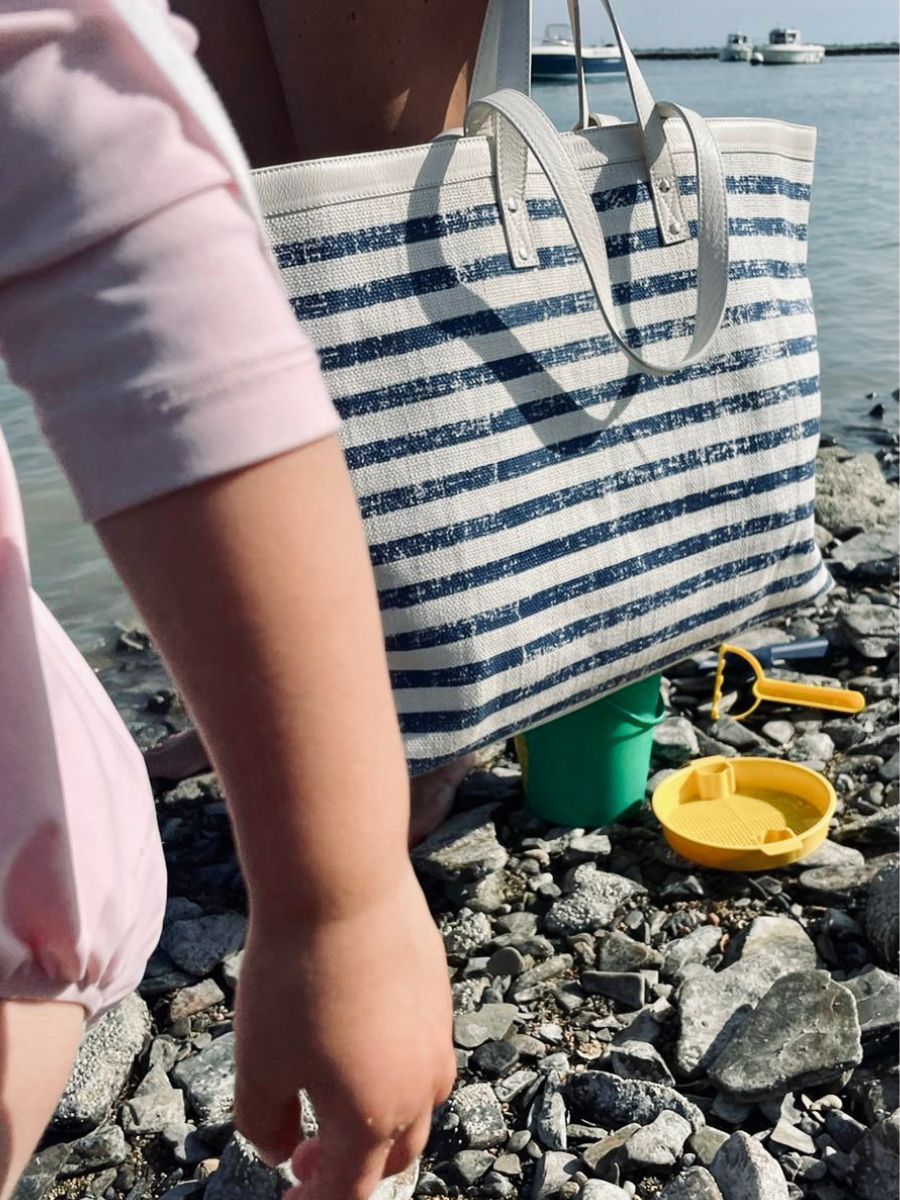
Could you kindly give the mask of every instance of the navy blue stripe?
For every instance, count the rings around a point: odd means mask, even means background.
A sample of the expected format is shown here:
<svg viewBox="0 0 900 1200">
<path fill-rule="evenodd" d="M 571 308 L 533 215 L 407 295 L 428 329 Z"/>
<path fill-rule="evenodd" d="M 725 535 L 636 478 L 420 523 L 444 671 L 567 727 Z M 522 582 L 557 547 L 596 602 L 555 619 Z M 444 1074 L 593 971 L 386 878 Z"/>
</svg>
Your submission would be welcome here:
<svg viewBox="0 0 900 1200">
<path fill-rule="evenodd" d="M 393 275 L 342 288 L 289 296 L 290 302 L 297 320 L 309 322 L 324 317 L 422 295 L 432 294 L 490 279 L 498 279 L 517 274 L 508 254 L 500 253 L 465 264 L 455 265 L 444 263 L 401 275 Z M 758 236 L 778 236 L 806 241 L 806 227 L 774 218 L 733 218 L 730 223 L 731 237 Z M 661 247 L 658 232 L 654 227 L 606 237 L 607 255 L 613 259 Z M 538 249 L 539 269 L 554 269 L 579 263 L 581 255 L 573 244 L 562 244 Z M 690 224 L 692 234 L 696 237 L 696 222 Z"/>
<path fill-rule="evenodd" d="M 581 313 L 598 311 L 592 290 L 584 290 L 538 300 L 530 300 L 494 309 L 482 309 L 442 320 L 435 320 L 406 329 L 319 348 L 320 365 L 324 371 L 337 370 L 412 352 L 419 352 L 456 339 L 478 337 Z M 696 270 L 685 270 L 612 285 L 612 296 L 616 306 L 629 305 L 652 298 L 682 293 L 696 288 Z M 752 260 L 731 263 L 729 280 L 804 278 L 805 265 L 775 260 Z M 444 287 L 444 277 L 457 274 L 456 268 L 442 268 L 416 274 L 416 288 L 425 281 L 420 277 L 441 277 L 438 290 Z M 365 303 L 382 303 L 382 296 L 376 299 L 372 284 L 344 291 L 357 293 L 358 300 L 365 294 Z M 393 299 L 398 289 L 414 276 L 380 281 Z M 549 250 L 551 255 L 567 247 Z M 573 248 L 572 262 L 579 260 Z M 806 300 L 799 302 L 810 308 L 810 302 Z"/>
<path fill-rule="evenodd" d="M 663 646 L 665 642 L 710 624 L 720 622 L 734 612 L 745 611 L 768 596 L 799 588 L 814 578 L 821 568 L 819 563 L 801 574 L 771 580 L 764 587 L 727 599 L 708 609 L 687 616 L 671 625 L 653 628 L 643 635 L 592 655 L 549 674 L 538 682 L 511 690 L 484 703 L 461 711 L 431 711 L 400 714 L 401 729 L 406 733 L 446 732 L 465 729 L 480 723 L 487 718 L 530 698 L 606 665 L 642 655 L 649 649 Z M 529 718 L 529 722 L 543 720 L 541 713 Z M 570 696 L 565 703 L 569 706 L 578 702 Z M 619 687 L 619 680 L 612 679 L 610 685 Z"/>
<path fill-rule="evenodd" d="M 741 537 L 751 537 L 785 528 L 809 519 L 815 510 L 811 501 L 796 507 L 758 516 L 741 523 L 728 525 L 659 549 L 651 555 L 652 562 L 644 555 L 609 567 L 593 570 L 507 604 L 452 622 L 426 628 L 417 628 L 386 637 L 385 644 L 389 652 L 419 651 L 477 638 L 549 610 L 577 598 L 619 583 L 633 574 L 656 567 L 715 545 L 720 545 Z"/>
<path fill-rule="evenodd" d="M 811 335 L 779 343 L 745 348 L 712 358 L 662 378 L 633 373 L 597 387 L 571 390 L 520 404 L 480 418 L 448 423 L 422 431 L 347 448 L 348 463 L 355 469 L 446 446 L 457 445 L 528 424 L 536 424 L 574 411 L 575 403 L 588 410 L 598 405 L 705 378 L 738 372 L 765 363 L 801 356 L 815 351 L 816 339 Z M 506 382 L 595 356 L 589 352 L 595 339 L 590 339 L 461 369 L 334 400 L 343 419 L 449 395 L 497 381 Z"/>
<path fill-rule="evenodd" d="M 379 602 L 383 611 L 408 608 L 516 575 L 643 529 L 668 523 L 686 515 L 794 485 L 813 476 L 815 465 L 813 461 L 690 493 L 601 522 L 591 523 L 569 534 L 528 547 L 513 554 L 446 575 L 379 591 Z M 683 461 L 678 472 L 668 469 L 674 460 L 662 460 L 597 480 L 516 506 L 495 518 L 493 514 L 429 533 L 400 540 L 417 549 L 424 543 L 456 544 L 465 538 L 467 528 L 474 526 L 479 537 L 494 530 L 484 526 L 496 525 L 502 530 L 534 520 L 537 514 L 556 511 L 587 500 L 598 500 L 616 491 L 616 482 L 623 487 L 635 487 L 670 474 L 684 473 Z M 722 462 L 733 456 L 719 446 L 678 456 L 678 460 Z"/>
<path fill-rule="evenodd" d="M 489 464 L 362 497 L 359 504 L 365 519 L 474 491 L 558 464 L 561 458 L 569 461 L 600 448 L 607 450 L 614 446 L 647 437 L 746 413 L 755 413 L 767 407 L 816 395 L 819 388 L 818 376 L 812 376 L 764 389 L 757 389 L 660 413 L 656 412 L 632 421 L 623 421 Z M 569 394 L 570 402 L 579 403 L 583 389 Z M 602 390 L 614 389 L 590 389 L 591 396 Z"/>
<path fill-rule="evenodd" d="M 467 686 L 481 682 L 508 671 L 523 667 L 532 660 L 605 630 L 613 630 L 624 622 L 637 621 L 703 591 L 742 577 L 772 570 L 789 559 L 815 553 L 815 541 L 810 539 L 717 565 L 660 590 L 605 610 L 596 611 L 546 633 L 522 646 L 513 646 L 489 658 L 441 668 L 392 670 L 390 679 L 395 690 Z M 698 553 L 707 548 L 704 535 L 698 535 L 642 558 L 638 556 L 606 572 L 596 572 L 609 577 L 597 587 L 612 586 L 625 580 Z M 713 530 L 708 546 L 720 546 L 747 536 L 746 530 L 739 526 Z M 605 663 L 615 662 L 620 656 L 619 646 L 603 651 Z M 794 524 L 797 518 L 793 514 L 786 524 Z"/>
<path fill-rule="evenodd" d="M 279 268 L 299 267 L 400 246 L 425 242 L 499 224 L 497 205 L 489 203 L 441 214 L 432 214 L 357 230 L 276 244 L 273 249 Z M 793 199 L 809 200 L 810 187 L 778 177 L 757 176 L 728 177 L 727 188 L 735 194 L 782 195 Z M 650 201 L 646 183 L 638 183 L 597 192 L 592 198 L 597 211 L 608 211 Z M 562 214 L 557 201 L 532 199 L 528 201 L 529 216 L 536 220 L 559 218 Z M 696 191 L 695 176 L 680 177 L 680 188 L 685 195 Z"/>
<path fill-rule="evenodd" d="M 577 693 L 569 693 L 555 703 L 529 713 L 527 718 L 519 717 L 515 723 L 491 728 L 488 733 L 467 744 L 455 744 L 451 752 L 432 758 L 408 758 L 410 772 L 417 775 L 479 748 L 489 742 L 500 741 L 519 732 L 525 723 L 530 727 L 540 724 L 591 701 L 601 695 L 608 695 L 638 679 L 647 677 L 649 667 L 645 665 L 606 679 L 600 687 L 597 682 Z M 721 631 L 707 630 L 688 643 L 678 645 L 677 649 L 662 653 L 654 660 L 654 672 L 662 671 L 696 653 L 707 650 L 721 637 Z M 796 599 L 787 604 L 770 608 L 737 620 L 729 620 L 729 636 L 733 637 L 763 619 L 775 620 L 796 610 Z M 783 586 L 773 586 L 766 595 L 779 595 L 795 586 L 805 588 L 822 568 L 818 567 L 790 580 Z M 820 593 L 828 587 L 827 575 L 823 581 Z M 724 615 L 730 618 L 737 615 L 738 609 Z M 746 604 L 749 608 L 752 598 L 747 596 Z M 405 718 L 401 715 L 400 722 L 404 724 Z"/>
</svg>

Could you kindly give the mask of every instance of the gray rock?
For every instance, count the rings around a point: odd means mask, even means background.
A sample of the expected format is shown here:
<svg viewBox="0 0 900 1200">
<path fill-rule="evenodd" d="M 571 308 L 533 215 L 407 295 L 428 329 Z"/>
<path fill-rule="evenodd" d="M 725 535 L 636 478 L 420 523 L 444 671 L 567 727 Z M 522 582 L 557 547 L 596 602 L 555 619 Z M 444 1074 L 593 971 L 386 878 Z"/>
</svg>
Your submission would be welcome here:
<svg viewBox="0 0 900 1200">
<path fill-rule="evenodd" d="M 835 1108 L 827 1111 L 825 1121 L 825 1130 L 842 1152 L 850 1153 L 866 1132 L 866 1126 L 840 1109 Z"/>
<path fill-rule="evenodd" d="M 160 1067 L 168 1074 L 177 1062 L 179 1054 L 179 1047 L 177 1042 L 169 1036 L 162 1035 L 153 1039 L 147 1057 L 147 1068 Z"/>
<path fill-rule="evenodd" d="M 459 1118 L 459 1127 L 467 1149 L 485 1149 L 497 1147 L 504 1143 L 509 1134 L 498 1098 L 489 1084 L 472 1084 L 459 1089 L 450 1100 L 450 1109 Z"/>
<path fill-rule="evenodd" d="M 802 872 L 800 876 L 800 884 L 810 891 L 826 897 L 841 896 L 849 896 L 862 891 L 868 888 L 876 870 L 863 859 L 860 864 L 818 866 Z"/>
<path fill-rule="evenodd" d="M 476 1183 L 492 1168 L 494 1161 L 494 1155 L 488 1151 L 470 1149 L 461 1151 L 454 1155 L 451 1163 L 458 1182 L 465 1186 L 470 1186 Z"/>
<path fill-rule="evenodd" d="M 866 918 L 866 933 L 882 965 L 896 972 L 900 950 L 900 912 L 898 908 L 898 889 L 900 885 L 900 867 L 894 862 L 881 868 L 873 879 L 869 891 Z"/>
<path fill-rule="evenodd" d="M 576 867 L 573 876 L 573 891 L 553 903 L 545 919 L 546 929 L 551 933 L 563 935 L 586 931 L 592 932 L 611 922 L 618 908 L 631 896 L 645 892 L 645 888 L 626 877 L 598 870 L 593 864 L 589 863 Z"/>
<path fill-rule="evenodd" d="M 759 753 L 762 748 L 768 748 L 767 741 L 744 724 L 728 717 L 724 717 L 713 724 L 710 729 L 711 734 L 721 742 L 747 754 Z"/>
<path fill-rule="evenodd" d="M 817 1147 L 811 1136 L 796 1125 L 781 1117 L 770 1135 L 769 1141 L 781 1150 L 791 1150 L 803 1155 L 814 1155 Z"/>
<path fill-rule="evenodd" d="M 700 754 L 700 748 L 695 730 L 691 722 L 685 717 L 676 716 L 665 719 L 654 731 L 653 753 L 655 760 L 668 765 L 679 766 Z"/>
<path fill-rule="evenodd" d="M 140 1135 L 161 1133 L 167 1126 L 182 1124 L 185 1120 L 184 1093 L 171 1085 L 168 1077 L 162 1067 L 157 1066 L 151 1068 L 130 1099 L 123 1107 L 121 1121 L 126 1132 Z"/>
<path fill-rule="evenodd" d="M 895 847 L 900 833 L 900 805 L 895 804 L 883 808 L 869 815 L 857 817 L 842 824 L 834 835 L 837 840 L 858 845 L 882 845 Z"/>
<path fill-rule="evenodd" d="M 608 835 L 598 832 L 591 832 L 572 838 L 565 852 L 566 860 L 575 863 L 594 860 L 600 857 L 607 857 L 611 852 L 611 843 Z"/>
<path fill-rule="evenodd" d="M 12 1200 L 39 1200 L 54 1187 L 55 1183 L 69 1156 L 70 1145 L 65 1142 L 52 1146 L 33 1156 L 22 1174 L 12 1196 Z"/>
<path fill-rule="evenodd" d="M 886 581 L 896 577 L 897 565 L 896 536 L 890 532 L 872 532 L 858 534 L 832 549 L 829 561 L 829 566 L 836 578 L 862 581 L 869 580 Z"/>
<path fill-rule="evenodd" d="M 765 723 L 762 728 L 762 732 L 771 742 L 780 747 L 784 746 L 791 742 L 795 735 L 795 729 L 789 721 L 781 720 L 773 720 Z"/>
<path fill-rule="evenodd" d="M 489 916 L 464 908 L 454 916 L 443 917 L 439 922 L 441 932 L 447 954 L 453 957 L 469 957 L 478 949 L 491 940 L 492 930 Z"/>
<path fill-rule="evenodd" d="M 816 960 L 815 947 L 802 928 L 788 917 L 759 917 L 751 925 L 742 939 L 738 939 L 734 952 L 740 954 L 740 960 L 718 973 L 706 972 L 687 979 L 680 990 L 678 1000 L 681 1022 L 675 1057 L 676 1070 L 680 1076 L 689 1077 L 708 1069 L 748 1018 L 753 1007 L 778 977 L 800 967 L 814 968 Z"/>
<path fill-rule="evenodd" d="M 568 1089 L 575 1106 L 584 1117 L 601 1126 L 616 1128 L 632 1121 L 648 1126 L 663 1111 L 668 1109 L 683 1117 L 694 1131 L 704 1124 L 704 1117 L 700 1109 L 671 1088 L 650 1082 L 622 1079 L 611 1073 L 599 1071 L 586 1071 L 571 1078 Z"/>
<path fill-rule="evenodd" d="M 89 1129 L 100 1124 L 122 1092 L 138 1055 L 142 1050 L 150 1034 L 150 1014 L 144 1001 L 134 992 L 100 1019 L 87 1033 L 82 1043 L 74 1066 L 53 1118 L 53 1126 L 58 1129 Z"/>
<path fill-rule="evenodd" d="M 628 1141 L 641 1127 L 637 1122 L 631 1122 L 622 1126 L 615 1131 L 583 1149 L 582 1157 L 595 1176 L 612 1182 L 617 1181 L 621 1174 L 621 1166 L 624 1156 L 624 1148 Z"/>
<path fill-rule="evenodd" d="M 897 1195 L 900 1181 L 900 1112 L 894 1112 L 891 1116 L 881 1121 L 865 1133 L 851 1153 L 851 1178 L 858 1200 L 884 1200 Z"/>
<path fill-rule="evenodd" d="M 609 1047 L 608 1066 L 611 1071 L 622 1078 L 633 1079 L 662 1084 L 666 1086 L 674 1086 L 674 1080 L 663 1058 L 653 1046 L 643 1041 L 627 1040 Z"/>
<path fill-rule="evenodd" d="M 710 1068 L 710 1077 L 719 1088 L 747 1103 L 830 1082 L 861 1061 L 862 1052 L 855 1000 L 848 990 L 833 981 L 826 971 L 796 971 L 777 980 Z"/>
<path fill-rule="evenodd" d="M 819 732 L 815 733 L 803 733 L 796 740 L 788 752 L 788 760 L 796 762 L 819 761 L 827 763 L 833 756 L 835 748 L 834 743 L 827 733 Z"/>
<path fill-rule="evenodd" d="M 235 1039 L 233 1032 L 218 1038 L 196 1055 L 178 1063 L 172 1072 L 172 1080 L 185 1091 L 194 1114 L 201 1123 L 219 1123 L 231 1118 L 234 1103 Z"/>
<path fill-rule="evenodd" d="M 236 988 L 240 975 L 244 952 L 241 950 L 236 953 L 227 955 L 222 961 L 221 966 L 221 970 L 222 978 L 225 983 L 232 991 Z"/>
<path fill-rule="evenodd" d="M 62 1178 L 97 1172 L 106 1168 L 119 1165 L 127 1158 L 128 1148 L 122 1129 L 117 1124 L 107 1123 L 69 1145 L 70 1152 L 58 1175 Z"/>
<path fill-rule="evenodd" d="M 507 852 L 497 839 L 495 827 L 491 816 L 497 805 L 490 804 L 457 815 L 444 823 L 428 838 L 412 851 L 413 862 L 424 873 L 448 883 L 481 879 L 505 867 L 508 860 Z"/>
<path fill-rule="evenodd" d="M 900 981 L 895 974 L 874 967 L 845 982 L 844 986 L 853 994 L 857 1004 L 858 1018 L 863 1037 L 883 1034 L 897 1028 L 900 1009 Z"/>
<path fill-rule="evenodd" d="M 711 1173 L 702 1166 L 692 1166 L 670 1181 L 661 1194 L 660 1200 L 725 1200 Z"/>
<path fill-rule="evenodd" d="M 189 1121 L 165 1127 L 161 1133 L 161 1139 L 169 1149 L 177 1162 L 182 1165 L 194 1167 L 200 1163 L 208 1160 L 211 1156 L 211 1149 L 200 1138 L 194 1125 Z"/>
<path fill-rule="evenodd" d="M 242 948 L 246 933 L 246 918 L 234 912 L 229 912 L 173 921 L 166 929 L 162 941 L 163 947 L 178 967 L 195 976 L 206 976 L 224 959 Z"/>
<path fill-rule="evenodd" d="M 506 1037 L 512 1027 L 518 1011 L 514 1004 L 488 1004 L 475 1011 L 457 1014 L 454 1020 L 454 1041 L 458 1046 L 468 1049 L 474 1049 L 489 1041 L 495 1040 L 499 1041 Z"/>
<path fill-rule="evenodd" d="M 553 1075 L 547 1082 L 535 1101 L 529 1117 L 528 1126 L 536 1142 L 549 1150 L 564 1151 L 568 1149 L 567 1134 L 567 1114 L 558 1076 Z"/>
<path fill-rule="evenodd" d="M 866 861 L 862 853 L 854 848 L 827 839 L 795 866 L 797 870 L 805 870 L 822 867 L 849 867 L 864 866 Z"/>
<path fill-rule="evenodd" d="M 649 1124 L 637 1130 L 624 1146 L 625 1161 L 633 1170 L 653 1172 L 671 1170 L 680 1159 L 685 1143 L 693 1130 L 691 1124 L 677 1113 L 664 1110 Z"/>
<path fill-rule="evenodd" d="M 847 640 L 860 654 L 871 659 L 888 658 L 895 649 L 900 629 L 897 609 L 888 605 L 855 604 L 842 607 L 838 613 L 842 631 Z"/>
<path fill-rule="evenodd" d="M 214 980 L 207 978 L 196 984 L 178 990 L 172 998 L 169 1005 L 169 1022 L 174 1022 L 197 1014 L 220 1003 L 225 999 L 223 991 Z"/>
<path fill-rule="evenodd" d="M 718 946 L 722 936 L 721 928 L 711 925 L 704 925 L 684 936 L 668 943 L 665 948 L 665 955 L 662 966 L 662 974 L 669 978 L 678 979 L 686 966 L 703 962 Z"/>
<path fill-rule="evenodd" d="M 865 453 L 846 458 L 846 452 L 836 448 L 820 450 L 817 461 L 816 521 L 839 538 L 846 538 L 860 531 L 867 532 L 882 530 L 892 533 L 898 522 L 898 491 L 885 480 L 880 464 L 874 455 Z"/>
<path fill-rule="evenodd" d="M 730 1134 L 706 1124 L 692 1134 L 688 1144 L 690 1149 L 704 1166 L 709 1166 L 721 1147 L 728 1139 Z"/>
<path fill-rule="evenodd" d="M 631 1200 L 630 1194 L 614 1184 L 600 1180 L 589 1180 L 584 1186 L 578 1196 L 578 1200 Z"/>
<path fill-rule="evenodd" d="M 741 1130 L 733 1134 L 718 1152 L 710 1167 L 710 1171 L 719 1187 L 725 1200 L 791 1200 L 786 1181 L 777 1161 L 762 1147 L 758 1141 Z"/>
<path fill-rule="evenodd" d="M 528 962 L 514 946 L 505 946 L 495 951 L 488 960 L 485 969 L 486 975 L 515 978 L 522 974 L 528 967 Z"/>
<path fill-rule="evenodd" d="M 599 936 L 597 943 L 597 965 L 600 970 L 608 972 L 632 972 L 644 969 L 658 969 L 662 963 L 662 956 L 660 952 L 618 930 L 612 930 Z"/>
<path fill-rule="evenodd" d="M 624 1005 L 630 1009 L 640 1008 L 644 1005 L 646 980 L 640 973 L 616 972 L 587 970 L 582 973 L 581 980 L 582 986 L 587 993 L 593 995 L 600 995 Z"/>
<path fill-rule="evenodd" d="M 209 1180 L 204 1195 L 204 1200 L 278 1200 L 289 1186 L 287 1178 L 277 1170 L 267 1166 L 257 1154 L 251 1144 L 240 1133 L 235 1132 L 224 1149 L 219 1166 Z"/>
<path fill-rule="evenodd" d="M 577 1173 L 580 1165 L 577 1157 L 561 1151 L 549 1151 L 536 1161 L 531 1190 L 531 1200 L 550 1200 L 556 1196 L 566 1183 L 570 1182 Z"/>
</svg>

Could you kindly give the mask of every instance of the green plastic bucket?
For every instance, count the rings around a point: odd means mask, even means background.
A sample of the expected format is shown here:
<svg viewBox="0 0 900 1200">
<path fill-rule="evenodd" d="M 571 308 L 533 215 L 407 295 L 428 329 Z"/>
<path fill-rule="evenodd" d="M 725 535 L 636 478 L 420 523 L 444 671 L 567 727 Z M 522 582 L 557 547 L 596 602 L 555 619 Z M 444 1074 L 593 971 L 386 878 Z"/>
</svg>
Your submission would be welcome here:
<svg viewBox="0 0 900 1200">
<path fill-rule="evenodd" d="M 654 730 L 665 714 L 660 695 L 660 675 L 656 675 L 628 686 L 575 711 L 519 735 L 516 740 L 528 809 L 545 819 L 563 825 L 591 828 L 609 824 L 643 801 L 649 770 Z"/>
</svg>

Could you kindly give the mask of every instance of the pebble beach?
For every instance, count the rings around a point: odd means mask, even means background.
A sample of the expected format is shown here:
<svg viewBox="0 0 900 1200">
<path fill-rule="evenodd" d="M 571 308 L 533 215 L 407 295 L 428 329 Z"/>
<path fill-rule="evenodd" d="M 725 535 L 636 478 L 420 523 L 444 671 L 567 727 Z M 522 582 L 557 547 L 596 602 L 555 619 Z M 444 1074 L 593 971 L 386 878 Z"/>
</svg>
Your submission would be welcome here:
<svg viewBox="0 0 900 1200">
<path fill-rule="evenodd" d="M 828 775 L 839 797 L 827 840 L 810 856 L 786 869 L 753 875 L 701 869 L 670 850 L 648 804 L 632 819 L 597 829 L 554 828 L 524 809 L 521 776 L 511 746 L 495 746 L 463 785 L 454 815 L 412 857 L 444 940 L 455 1003 L 454 1038 L 460 1074 L 452 1097 L 437 1113 L 422 1166 L 379 1190 L 378 1200 L 443 1197 L 569 1200 L 883 1200 L 897 1193 L 900 1108 L 898 1061 L 898 821 L 900 817 L 898 726 L 897 440 L 887 433 L 876 455 L 824 444 L 818 459 L 817 535 L 836 583 L 824 600 L 739 639 L 748 647 L 824 636 L 831 649 L 808 682 L 854 687 L 866 695 L 866 711 L 852 717 L 765 703 L 747 721 L 712 720 L 710 680 L 694 659 L 669 670 L 663 684 L 668 716 L 657 729 L 648 794 L 670 772 L 698 757 L 754 755 L 804 764 Z M 245 930 L 246 898 L 217 781 L 209 773 L 157 792 L 158 819 L 169 866 L 169 904 L 163 937 L 138 990 L 90 1031 L 50 1129 L 14 1200 L 276 1200 L 288 1185 L 286 1176 L 263 1165 L 233 1127 L 233 1003 Z M 140 744 L 147 747 L 186 723 L 180 702 L 144 634 L 135 630 L 116 634 L 100 673 Z M 315 1130 L 315 1114 L 305 1107 L 306 1133 Z"/>
</svg>

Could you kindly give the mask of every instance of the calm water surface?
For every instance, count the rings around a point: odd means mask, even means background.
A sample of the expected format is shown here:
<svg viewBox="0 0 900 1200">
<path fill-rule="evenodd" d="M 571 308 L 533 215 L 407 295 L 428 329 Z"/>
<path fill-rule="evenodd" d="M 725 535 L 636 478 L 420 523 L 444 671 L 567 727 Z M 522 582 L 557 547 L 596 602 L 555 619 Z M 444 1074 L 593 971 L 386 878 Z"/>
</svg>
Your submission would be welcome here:
<svg viewBox="0 0 900 1200">
<path fill-rule="evenodd" d="M 822 66 L 770 68 L 712 62 L 646 62 L 643 68 L 657 98 L 676 100 L 708 116 L 769 116 L 819 127 L 819 138 L 810 235 L 810 268 L 820 332 L 825 429 L 857 449 L 871 446 L 866 393 L 886 394 L 890 421 L 897 419 L 890 393 L 897 385 L 898 331 L 897 281 L 898 277 L 898 80 L 897 57 L 828 58 Z M 36 588 L 79 644 L 93 649 L 111 621 L 128 619 L 132 611 L 93 533 L 81 524 L 68 488 L 45 447 L 27 400 L 0 378 L 0 421 L 19 473 L 29 531 L 32 568 Z M 534 95 L 561 128 L 571 127 L 576 115 L 571 85 L 541 85 Z M 594 109 L 632 119 L 625 80 L 616 78 L 592 85 Z"/>
</svg>

